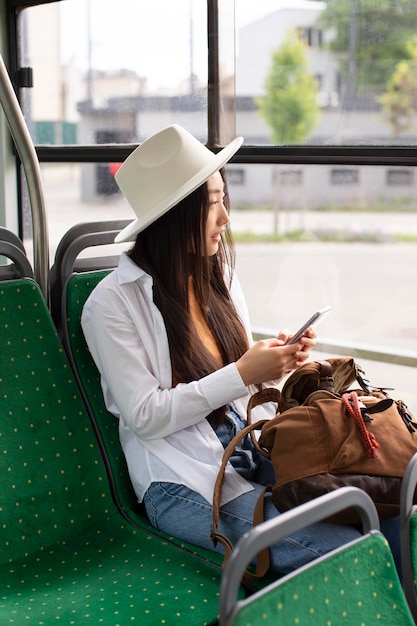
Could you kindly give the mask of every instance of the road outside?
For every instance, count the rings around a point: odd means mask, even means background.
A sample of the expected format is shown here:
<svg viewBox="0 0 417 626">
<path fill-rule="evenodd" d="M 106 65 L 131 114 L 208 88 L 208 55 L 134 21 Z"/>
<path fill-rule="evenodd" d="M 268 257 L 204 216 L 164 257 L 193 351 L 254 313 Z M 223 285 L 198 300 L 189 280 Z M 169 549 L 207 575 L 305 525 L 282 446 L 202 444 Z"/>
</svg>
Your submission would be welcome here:
<svg viewBox="0 0 417 626">
<path fill-rule="evenodd" d="M 247 297 L 253 325 L 274 329 L 288 327 L 294 330 L 316 310 L 331 304 L 333 310 L 318 327 L 320 333 L 346 340 L 386 346 L 392 349 L 413 351 L 417 355 L 417 244 L 368 244 L 279 243 L 275 244 L 237 244 L 237 271 Z"/>
<path fill-rule="evenodd" d="M 272 334 L 284 327 L 294 331 L 317 309 L 331 304 L 333 310 L 317 328 L 320 337 L 336 340 L 349 345 L 357 343 L 375 350 L 380 348 L 417 355 L 417 244 L 332 244 L 298 243 L 294 244 L 237 244 L 237 272 L 248 301 L 248 306 L 253 327 L 267 330 Z M 393 386 L 397 392 L 392 396 L 402 398 L 417 415 L 417 372 L 414 368 L 360 359 L 371 382 L 378 386 Z"/>
</svg>

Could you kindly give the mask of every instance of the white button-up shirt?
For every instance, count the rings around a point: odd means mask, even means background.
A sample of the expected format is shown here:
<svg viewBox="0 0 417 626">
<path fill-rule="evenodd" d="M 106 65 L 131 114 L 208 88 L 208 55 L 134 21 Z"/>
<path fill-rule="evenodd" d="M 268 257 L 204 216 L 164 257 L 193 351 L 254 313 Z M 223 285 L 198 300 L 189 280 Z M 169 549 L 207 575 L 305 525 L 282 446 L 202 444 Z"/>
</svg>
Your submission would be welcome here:
<svg viewBox="0 0 417 626">
<path fill-rule="evenodd" d="M 234 362 L 198 380 L 172 387 L 172 373 L 168 340 L 163 318 L 154 303 L 152 278 L 123 253 L 118 268 L 102 280 L 87 300 L 82 313 L 82 326 L 89 348 L 101 375 L 101 382 L 106 406 L 119 420 L 119 435 L 135 491 L 140 502 L 151 482 L 172 482 L 184 484 L 212 503 L 214 485 L 223 454 L 223 447 L 206 418 L 213 410 L 233 401 L 242 416 L 246 417 L 246 406 L 253 389 L 245 386 Z M 236 472 L 229 463 L 226 473 L 222 502 L 226 502 L 252 489 L 251 485 Z M 245 301 L 236 275 L 234 275 L 230 292 L 236 308 L 251 341 L 250 325 Z M 275 412 L 273 405 L 263 405 L 253 410 L 254 419 L 272 417 Z"/>
</svg>

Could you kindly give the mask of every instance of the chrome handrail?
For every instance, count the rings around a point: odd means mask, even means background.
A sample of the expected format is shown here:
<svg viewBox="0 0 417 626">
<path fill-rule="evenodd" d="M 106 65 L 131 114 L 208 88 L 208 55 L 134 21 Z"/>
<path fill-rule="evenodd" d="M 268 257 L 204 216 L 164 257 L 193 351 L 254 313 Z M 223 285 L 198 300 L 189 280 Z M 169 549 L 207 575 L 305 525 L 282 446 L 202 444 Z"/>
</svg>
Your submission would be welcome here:
<svg viewBox="0 0 417 626">
<path fill-rule="evenodd" d="M 18 101 L 11 82 L 5 64 L 0 54 L 0 100 L 15 145 L 25 173 L 30 202 L 33 233 L 33 251 L 34 275 L 47 301 L 49 301 L 49 287 L 48 283 L 49 263 L 48 230 L 39 161 Z"/>
</svg>

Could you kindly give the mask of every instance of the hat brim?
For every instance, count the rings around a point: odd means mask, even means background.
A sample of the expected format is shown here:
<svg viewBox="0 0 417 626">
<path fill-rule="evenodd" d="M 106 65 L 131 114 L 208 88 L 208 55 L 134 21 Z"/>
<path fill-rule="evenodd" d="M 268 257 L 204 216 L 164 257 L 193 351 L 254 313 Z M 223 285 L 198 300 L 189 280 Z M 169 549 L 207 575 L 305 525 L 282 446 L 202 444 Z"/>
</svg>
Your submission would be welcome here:
<svg viewBox="0 0 417 626">
<path fill-rule="evenodd" d="M 213 154 L 213 158 L 211 162 L 192 177 L 183 185 L 177 189 L 171 195 L 166 197 L 163 202 L 147 208 L 141 217 L 134 220 L 115 237 L 114 242 L 119 243 L 130 241 L 138 234 L 199 187 L 213 174 L 224 166 L 237 151 L 243 143 L 243 137 L 237 137 L 217 154 Z"/>
</svg>

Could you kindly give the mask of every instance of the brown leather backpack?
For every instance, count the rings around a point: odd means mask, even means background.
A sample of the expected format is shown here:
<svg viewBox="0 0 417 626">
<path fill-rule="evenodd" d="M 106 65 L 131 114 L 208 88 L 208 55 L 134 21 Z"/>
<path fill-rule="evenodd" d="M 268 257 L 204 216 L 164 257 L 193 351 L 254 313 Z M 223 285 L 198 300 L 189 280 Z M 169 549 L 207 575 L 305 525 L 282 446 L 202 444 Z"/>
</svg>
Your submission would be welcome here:
<svg viewBox="0 0 417 626">
<path fill-rule="evenodd" d="M 348 485 L 360 487 L 372 497 L 382 520 L 399 514 L 399 500 L 402 476 L 410 459 L 417 450 L 417 424 L 404 403 L 390 398 L 385 389 L 371 387 L 364 377 L 362 370 L 350 356 L 307 363 L 298 369 L 288 378 L 281 392 L 275 388 L 266 388 L 253 395 L 248 404 L 248 426 L 236 435 L 225 450 L 214 492 L 213 505 L 213 535 L 223 542 L 224 538 L 216 534 L 225 466 L 238 442 L 249 433 L 260 452 L 272 461 L 276 483 L 267 488 L 277 509 L 282 512 L 337 488 Z M 251 413 L 254 407 L 269 401 L 277 402 L 278 409 L 275 418 L 252 423 Z M 329 521 L 351 523 L 359 521 L 355 512 L 347 510 Z M 259 501 L 254 523 L 262 522 L 262 506 Z M 261 430 L 259 440 L 254 436 L 255 430 Z M 358 388 L 352 389 L 353 383 L 359 384 Z"/>
</svg>

